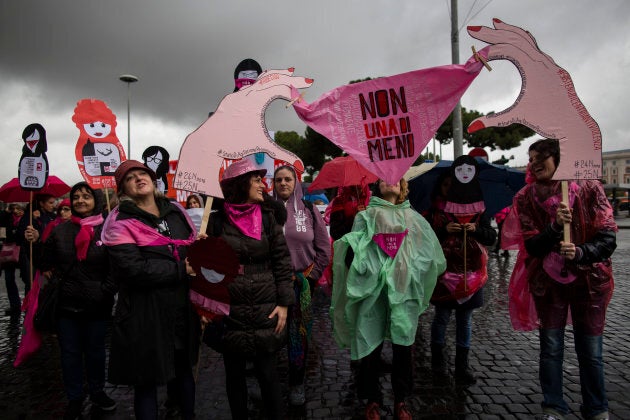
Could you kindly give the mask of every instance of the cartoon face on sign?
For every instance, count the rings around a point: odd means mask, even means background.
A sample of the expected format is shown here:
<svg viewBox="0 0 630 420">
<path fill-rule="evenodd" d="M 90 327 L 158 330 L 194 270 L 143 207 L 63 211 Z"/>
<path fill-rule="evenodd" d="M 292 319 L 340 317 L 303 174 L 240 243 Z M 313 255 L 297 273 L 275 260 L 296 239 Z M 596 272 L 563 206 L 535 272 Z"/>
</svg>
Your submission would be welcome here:
<svg viewBox="0 0 630 420">
<path fill-rule="evenodd" d="M 157 189 L 166 195 L 168 191 L 168 182 L 167 175 L 169 171 L 169 160 L 170 156 L 167 150 L 159 146 L 150 146 L 142 153 L 143 163 L 156 173 L 157 181 Z"/>
<path fill-rule="evenodd" d="M 98 121 L 94 121 L 96 122 L 87 123 L 83 126 L 85 131 L 90 137 L 95 138 L 104 138 L 108 136 L 111 131 L 111 125 L 104 122 Z"/>
<path fill-rule="evenodd" d="M 80 134 L 75 150 L 75 154 L 80 171 L 85 180 L 94 188 L 115 188 L 114 174 L 121 162 L 125 160 L 125 153 L 115 133 L 116 117 L 103 101 L 94 99 L 83 99 L 78 102 L 72 119 L 79 130 Z"/>
<path fill-rule="evenodd" d="M 46 131 L 42 125 L 35 123 L 27 126 L 22 133 L 22 139 L 24 143 L 22 150 L 22 155 L 19 162 L 19 179 L 21 187 L 27 190 L 38 190 L 44 187 L 48 176 L 48 161 L 45 153 L 47 150 Z"/>
<path fill-rule="evenodd" d="M 465 164 L 456 167 L 454 171 L 456 179 L 463 184 L 467 184 L 472 180 L 474 176 L 476 171 L 474 165 Z"/>
</svg>

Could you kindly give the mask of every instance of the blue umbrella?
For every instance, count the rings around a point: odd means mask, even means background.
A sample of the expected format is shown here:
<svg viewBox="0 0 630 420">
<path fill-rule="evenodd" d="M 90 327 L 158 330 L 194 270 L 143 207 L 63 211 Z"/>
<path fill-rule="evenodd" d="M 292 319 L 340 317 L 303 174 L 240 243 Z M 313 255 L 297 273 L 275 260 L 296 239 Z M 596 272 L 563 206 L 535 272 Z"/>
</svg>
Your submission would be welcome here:
<svg viewBox="0 0 630 420">
<path fill-rule="evenodd" d="M 513 197 L 525 184 L 525 173 L 503 165 L 493 164 L 476 157 L 478 163 L 479 179 L 484 197 L 487 215 L 492 216 L 502 209 L 512 204 Z M 443 160 L 436 163 L 426 164 L 422 167 L 413 167 L 408 171 L 409 199 L 412 206 L 419 212 L 427 211 L 430 206 L 431 194 L 437 182 L 438 177 L 443 173 L 450 170 L 452 160 Z"/>
</svg>

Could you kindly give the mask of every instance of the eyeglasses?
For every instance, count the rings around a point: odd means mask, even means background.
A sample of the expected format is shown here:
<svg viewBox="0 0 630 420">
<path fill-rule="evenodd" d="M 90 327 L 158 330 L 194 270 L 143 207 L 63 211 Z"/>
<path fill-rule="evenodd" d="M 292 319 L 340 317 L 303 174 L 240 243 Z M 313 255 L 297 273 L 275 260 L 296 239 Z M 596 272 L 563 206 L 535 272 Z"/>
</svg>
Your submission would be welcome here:
<svg viewBox="0 0 630 420">
<path fill-rule="evenodd" d="M 162 161 L 163 160 L 155 156 L 149 156 L 146 158 L 147 162 L 152 162 L 156 164 L 156 165 L 160 165 Z"/>
<path fill-rule="evenodd" d="M 68 207 L 63 207 L 59 210 L 64 211 L 70 211 L 72 210 Z"/>
</svg>

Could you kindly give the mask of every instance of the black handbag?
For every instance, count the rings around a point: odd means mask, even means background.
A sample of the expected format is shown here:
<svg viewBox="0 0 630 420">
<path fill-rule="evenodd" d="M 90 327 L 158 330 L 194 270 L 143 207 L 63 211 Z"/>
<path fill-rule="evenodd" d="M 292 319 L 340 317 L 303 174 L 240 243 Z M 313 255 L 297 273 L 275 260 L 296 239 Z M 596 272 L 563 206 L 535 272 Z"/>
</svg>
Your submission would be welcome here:
<svg viewBox="0 0 630 420">
<path fill-rule="evenodd" d="M 223 316 L 211 321 L 205 326 L 202 337 L 202 341 L 211 348 L 219 353 L 223 353 L 224 349 L 223 339 L 227 328 Z"/>
<path fill-rule="evenodd" d="M 38 304 L 36 312 L 33 319 L 34 326 L 38 331 L 46 333 L 55 333 L 57 329 L 59 294 L 61 279 L 53 275 L 44 286 L 39 290 L 38 299 Z"/>
</svg>

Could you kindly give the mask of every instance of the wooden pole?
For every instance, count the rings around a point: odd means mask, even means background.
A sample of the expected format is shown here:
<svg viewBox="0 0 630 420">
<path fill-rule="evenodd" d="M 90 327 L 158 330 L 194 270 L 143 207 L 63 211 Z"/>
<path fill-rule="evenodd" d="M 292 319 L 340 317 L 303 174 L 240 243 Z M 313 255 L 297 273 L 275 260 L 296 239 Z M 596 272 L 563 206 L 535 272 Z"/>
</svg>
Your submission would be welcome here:
<svg viewBox="0 0 630 420">
<path fill-rule="evenodd" d="M 213 197 L 209 196 L 206 201 L 202 218 L 202 222 L 198 234 L 206 232 L 207 228 L 210 218 L 211 210 L 213 201 Z"/>
<path fill-rule="evenodd" d="M 110 204 L 108 187 L 105 187 L 104 189 L 105 199 L 106 197 L 107 212 L 109 213 L 111 211 Z"/>
<path fill-rule="evenodd" d="M 467 232 L 464 226 L 463 244 L 464 250 L 463 272 L 464 278 L 464 291 L 467 292 Z"/>
<path fill-rule="evenodd" d="M 570 209 L 569 197 L 568 192 L 568 181 L 564 180 L 561 182 L 562 200 Z M 571 242 L 571 238 L 570 225 L 569 223 L 565 223 L 563 230 L 563 238 L 564 242 Z"/>
<path fill-rule="evenodd" d="M 33 245 L 32 241 L 29 241 L 29 291 L 32 286 L 33 280 Z M 29 226 L 33 226 L 33 191 L 30 191 L 29 204 Z"/>
</svg>

